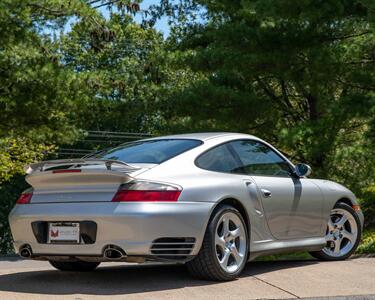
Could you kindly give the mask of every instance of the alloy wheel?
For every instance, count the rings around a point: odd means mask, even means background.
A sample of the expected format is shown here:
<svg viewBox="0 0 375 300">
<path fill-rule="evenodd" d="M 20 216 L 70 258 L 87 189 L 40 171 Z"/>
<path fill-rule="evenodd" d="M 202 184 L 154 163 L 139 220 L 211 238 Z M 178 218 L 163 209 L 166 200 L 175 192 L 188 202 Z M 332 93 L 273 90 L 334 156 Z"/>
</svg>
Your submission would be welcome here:
<svg viewBox="0 0 375 300">
<path fill-rule="evenodd" d="M 247 240 L 245 226 L 240 218 L 234 213 L 229 212 L 225 212 L 220 218 L 217 224 L 215 232 L 215 243 L 216 255 L 221 268 L 228 273 L 233 273 L 237 271 L 243 264 L 243 263 L 246 258 L 246 246 Z"/>
<path fill-rule="evenodd" d="M 346 210 L 339 208 L 334 208 L 331 212 L 327 227 L 326 236 L 327 246 L 323 250 L 324 253 L 332 257 L 340 257 L 345 255 L 350 252 L 355 245 L 357 239 L 358 233 L 358 227 L 355 218 Z"/>
</svg>

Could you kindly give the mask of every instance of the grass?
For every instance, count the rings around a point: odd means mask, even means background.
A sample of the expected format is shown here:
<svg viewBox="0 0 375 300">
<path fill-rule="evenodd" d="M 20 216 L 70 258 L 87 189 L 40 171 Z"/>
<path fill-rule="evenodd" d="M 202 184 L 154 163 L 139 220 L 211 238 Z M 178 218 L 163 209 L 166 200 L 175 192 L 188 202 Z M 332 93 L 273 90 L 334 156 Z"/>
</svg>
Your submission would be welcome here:
<svg viewBox="0 0 375 300">
<path fill-rule="evenodd" d="M 368 229 L 363 232 L 362 241 L 356 251 L 355 254 L 375 254 L 375 229 Z M 296 252 L 294 253 L 288 253 L 282 254 L 272 255 L 261 257 L 256 259 L 256 261 L 265 261 L 288 260 L 305 260 L 312 259 L 312 256 L 307 252 Z"/>
<path fill-rule="evenodd" d="M 287 253 L 279 254 L 264 256 L 260 257 L 255 259 L 255 261 L 273 261 L 292 260 L 307 260 L 312 258 L 312 256 L 307 252 L 294 252 L 292 253 Z"/>
<path fill-rule="evenodd" d="M 363 232 L 362 241 L 356 252 L 358 254 L 374 254 L 375 252 L 375 228 L 371 229 L 368 229 Z"/>
</svg>

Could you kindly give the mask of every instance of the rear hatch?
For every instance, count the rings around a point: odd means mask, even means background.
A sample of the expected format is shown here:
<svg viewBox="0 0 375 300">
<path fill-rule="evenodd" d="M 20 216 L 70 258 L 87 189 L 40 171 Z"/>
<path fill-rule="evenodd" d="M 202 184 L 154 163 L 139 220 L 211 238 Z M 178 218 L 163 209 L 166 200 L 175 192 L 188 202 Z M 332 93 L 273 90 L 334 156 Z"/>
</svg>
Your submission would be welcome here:
<svg viewBox="0 0 375 300">
<path fill-rule="evenodd" d="M 45 203 L 78 202 L 108 202 L 112 200 L 120 185 L 130 181 L 137 175 L 147 170 L 151 166 L 132 166 L 120 161 L 93 159 L 70 159 L 68 160 L 58 160 L 48 161 L 27 165 L 26 172 L 30 175 L 26 176 L 26 180 L 33 188 L 33 195 L 30 203 Z"/>
</svg>

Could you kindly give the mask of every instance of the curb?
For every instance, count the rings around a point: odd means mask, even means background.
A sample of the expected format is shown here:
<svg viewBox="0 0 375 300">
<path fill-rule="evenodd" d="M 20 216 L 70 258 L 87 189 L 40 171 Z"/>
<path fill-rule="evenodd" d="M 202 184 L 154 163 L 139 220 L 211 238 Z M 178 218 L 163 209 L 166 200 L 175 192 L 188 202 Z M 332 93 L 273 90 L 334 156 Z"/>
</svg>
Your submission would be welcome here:
<svg viewBox="0 0 375 300">
<path fill-rule="evenodd" d="M 367 254 L 355 254 L 350 257 L 350 258 L 354 259 L 359 258 L 373 258 L 375 257 L 375 253 L 369 253 Z"/>
<path fill-rule="evenodd" d="M 273 260 L 262 260 L 262 257 L 259 257 L 259 260 L 257 259 L 250 262 L 254 262 L 258 263 L 259 262 L 263 263 L 272 262 L 294 262 L 313 261 L 319 261 L 319 260 L 313 257 L 309 258 L 281 258 Z M 375 253 L 368 253 L 366 254 L 354 254 L 352 255 L 348 258 L 346 259 L 350 259 L 369 258 L 375 258 Z"/>
<path fill-rule="evenodd" d="M 10 254 L 8 255 L 0 255 L 0 261 L 13 261 L 24 260 L 21 257 L 15 254 Z"/>
<path fill-rule="evenodd" d="M 14 254 L 10 254 L 8 255 L 0 255 L 0 261 L 10 261 L 25 260 L 18 255 Z M 286 261 L 313 261 L 318 260 L 313 258 L 309 259 L 293 259 L 287 258 L 289 259 L 278 259 L 271 261 L 261 261 L 263 260 L 253 261 L 254 262 L 274 262 L 281 261 L 279 262 Z M 375 253 L 370 253 L 366 254 L 353 254 L 349 259 L 368 258 L 375 258 Z"/>
</svg>

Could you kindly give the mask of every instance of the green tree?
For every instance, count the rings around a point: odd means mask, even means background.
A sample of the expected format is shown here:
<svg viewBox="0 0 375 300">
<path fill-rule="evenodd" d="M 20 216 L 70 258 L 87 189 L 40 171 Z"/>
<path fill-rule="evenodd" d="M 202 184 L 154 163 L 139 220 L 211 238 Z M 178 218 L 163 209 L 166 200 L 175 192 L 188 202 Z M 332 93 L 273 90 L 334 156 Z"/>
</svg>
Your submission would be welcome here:
<svg viewBox="0 0 375 300">
<path fill-rule="evenodd" d="M 0 29 L 2 33 L 0 40 L 0 107 L 1 111 L 0 118 L 0 137 L 26 137 L 36 142 L 45 142 L 52 143 L 71 140 L 76 134 L 74 124 L 74 113 L 79 110 L 86 99 L 84 90 L 81 89 L 83 85 L 75 72 L 64 67 L 62 63 L 55 44 L 41 30 L 43 24 L 47 22 L 47 16 L 39 8 L 35 1 L 11 1 L 5 0 L 0 3 Z M 49 21 L 54 22 L 56 18 L 52 16 Z"/>
<path fill-rule="evenodd" d="M 172 30 L 171 43 L 181 61 L 201 76 L 188 87 L 167 101 L 172 109 L 168 114 L 172 114 L 171 124 L 199 130 L 222 130 L 247 132 L 256 134 L 275 143 L 296 160 L 305 161 L 313 166 L 319 176 L 331 175 L 336 162 L 346 164 L 346 170 L 350 169 L 351 162 L 360 156 L 362 165 L 366 164 L 366 158 L 372 155 L 363 135 L 368 133 L 370 120 L 374 115 L 375 69 L 374 42 L 374 9 L 368 6 L 370 2 L 332 0 L 328 1 L 306 0 L 285 0 L 281 1 L 261 0 L 232 1 L 226 0 L 212 1 L 200 0 L 195 2 L 204 16 L 197 21 L 181 22 Z M 350 147 L 351 154 L 341 152 Z M 366 150 L 366 154 L 358 155 Z"/>
<path fill-rule="evenodd" d="M 9 250 L 10 236 L 7 221 L 7 216 L 17 197 L 26 186 L 22 178 L 24 165 L 33 161 L 46 159 L 61 145 L 74 144 L 81 135 L 81 129 L 132 131 L 151 131 L 161 124 L 159 115 L 153 109 L 163 93 L 168 91 L 168 86 L 173 86 L 172 76 L 168 69 L 168 64 L 162 36 L 150 27 L 142 27 L 133 21 L 132 15 L 139 10 L 139 4 L 128 1 L 115 1 L 49 0 L 37 1 L 5 0 L 0 2 L 0 105 L 0 203 L 2 207 L 0 217 L 0 252 Z M 104 7 L 111 9 L 106 17 L 102 16 Z"/>
<path fill-rule="evenodd" d="M 23 166 L 32 161 L 39 160 L 55 150 L 54 144 L 62 142 L 70 142 L 75 139 L 78 133 L 74 123 L 74 115 L 82 106 L 86 98 L 78 77 L 73 71 L 63 67 L 56 46 L 44 31 L 48 28 L 56 28 L 65 23 L 52 14 L 57 8 L 61 9 L 64 1 L 31 1 L 5 0 L 0 2 L 0 66 L 0 203 L 1 207 L 0 220 L 0 253 L 5 252 L 10 249 L 10 236 L 8 228 L 7 216 L 10 210 L 19 194 L 26 186 L 23 176 Z M 47 12 L 40 4 L 45 4 L 49 8 Z M 72 15 L 71 11 L 65 10 L 66 15 Z"/>
<path fill-rule="evenodd" d="M 84 122 L 80 126 L 93 130 L 130 131 L 148 132 L 154 129 L 158 117 L 155 113 L 155 104 L 159 101 L 162 94 L 166 91 L 165 84 L 171 82 L 167 66 L 163 39 L 161 34 L 150 28 L 146 29 L 135 23 L 130 16 L 116 12 L 112 12 L 109 18 L 97 18 L 94 25 L 91 20 L 83 19 L 75 24 L 70 32 L 61 38 L 61 49 L 64 60 L 65 67 L 72 69 L 86 77 L 85 81 L 88 88 L 87 92 L 93 100 L 80 118 Z"/>
</svg>

